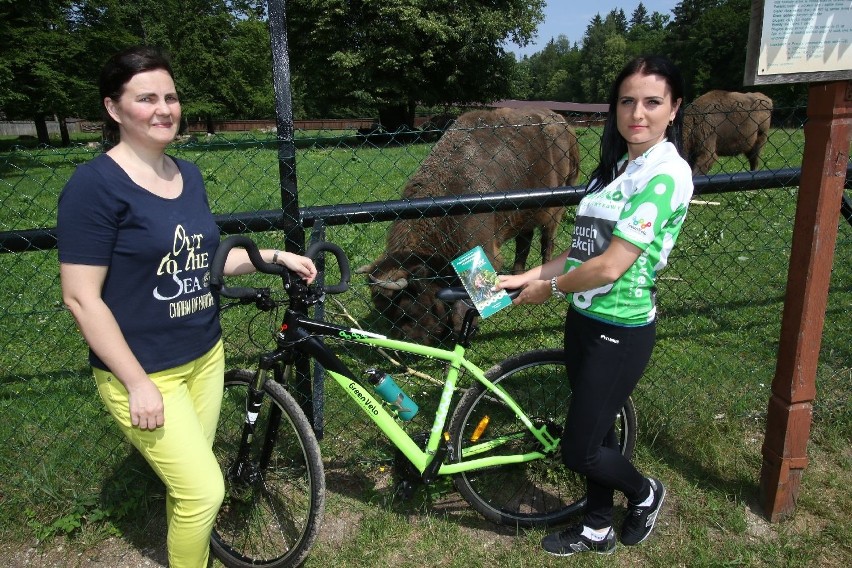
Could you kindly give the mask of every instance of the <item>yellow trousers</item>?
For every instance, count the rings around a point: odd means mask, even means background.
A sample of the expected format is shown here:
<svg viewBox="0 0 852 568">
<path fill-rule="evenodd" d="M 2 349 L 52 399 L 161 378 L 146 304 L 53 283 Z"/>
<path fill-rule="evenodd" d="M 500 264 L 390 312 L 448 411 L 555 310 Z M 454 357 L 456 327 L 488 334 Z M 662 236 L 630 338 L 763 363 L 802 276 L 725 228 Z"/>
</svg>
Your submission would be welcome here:
<svg viewBox="0 0 852 568">
<path fill-rule="evenodd" d="M 222 399 L 224 376 L 224 352 L 221 340 L 208 353 L 190 363 L 149 375 L 164 398 L 164 426 L 152 431 L 131 426 L 127 391 L 112 373 L 98 369 L 93 370 L 99 393 L 123 433 L 144 457 L 166 486 L 167 492 L 166 506 L 168 530 L 167 544 L 170 568 L 203 568 L 208 564 L 210 535 L 215 518 L 224 496 L 224 484 L 222 474 L 212 450 Z"/>
</svg>

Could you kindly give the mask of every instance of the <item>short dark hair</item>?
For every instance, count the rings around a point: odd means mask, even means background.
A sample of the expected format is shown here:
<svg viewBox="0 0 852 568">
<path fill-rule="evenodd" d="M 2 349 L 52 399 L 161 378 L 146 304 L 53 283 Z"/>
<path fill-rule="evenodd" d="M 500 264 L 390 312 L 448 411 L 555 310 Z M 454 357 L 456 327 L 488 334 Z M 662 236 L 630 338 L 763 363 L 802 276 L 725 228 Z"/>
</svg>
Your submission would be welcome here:
<svg viewBox="0 0 852 568">
<path fill-rule="evenodd" d="M 137 74 L 160 69 L 165 70 L 174 79 L 171 64 L 166 54 L 156 47 L 142 45 L 127 48 L 113 55 L 102 67 L 99 80 L 99 90 L 102 103 L 106 97 L 116 101 L 122 96 L 126 84 Z M 104 134 L 108 142 L 117 143 L 119 138 L 119 126 L 104 108 Z"/>
<path fill-rule="evenodd" d="M 684 84 L 681 72 L 667 57 L 656 55 L 646 55 L 637 57 L 628 62 L 617 77 L 611 88 L 608 101 L 609 109 L 601 140 L 599 164 L 590 177 L 589 189 L 601 189 L 610 183 L 615 179 L 618 162 L 627 151 L 627 144 L 617 129 L 616 109 L 621 84 L 628 77 L 636 73 L 644 75 L 657 75 L 665 79 L 671 92 L 673 102 L 681 98 L 681 104 L 672 123 L 666 130 L 667 140 L 674 144 L 680 154 L 683 155 L 683 144 L 682 140 L 684 103 Z"/>
</svg>

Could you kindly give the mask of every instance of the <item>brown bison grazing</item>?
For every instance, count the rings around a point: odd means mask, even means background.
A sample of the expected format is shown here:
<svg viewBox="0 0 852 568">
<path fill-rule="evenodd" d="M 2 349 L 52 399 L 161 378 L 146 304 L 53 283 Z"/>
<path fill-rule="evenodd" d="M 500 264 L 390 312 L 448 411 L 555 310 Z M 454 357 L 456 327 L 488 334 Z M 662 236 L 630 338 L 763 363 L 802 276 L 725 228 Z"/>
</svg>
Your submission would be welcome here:
<svg viewBox="0 0 852 568">
<path fill-rule="evenodd" d="M 535 228 L 541 229 L 542 260 L 549 261 L 556 232 L 564 212 L 564 207 L 547 208 L 394 221 L 389 228 L 385 251 L 372 263 L 357 270 L 368 275 L 372 299 L 377 309 L 394 324 L 394 333 L 416 341 L 427 342 L 445 337 L 452 327 L 451 308 L 435 296 L 439 288 L 455 280 L 450 261 L 478 244 L 482 246 L 497 271 L 504 265 L 500 247 L 506 241 L 516 238 L 515 272 L 524 269 Z M 458 118 L 436 144 L 419 169 L 408 181 L 402 193 L 403 198 L 492 193 L 501 191 L 574 185 L 579 173 L 579 149 L 574 131 L 561 116 L 542 110 L 499 109 L 467 112 Z"/>
<path fill-rule="evenodd" d="M 767 140 L 773 106 L 772 99 L 760 93 L 743 93 L 714 90 L 699 97 L 685 109 L 684 120 L 684 148 L 687 159 L 693 169 L 693 174 L 706 174 L 717 160 L 718 156 L 736 156 L 742 153 L 748 158 L 751 170 L 756 170 L 762 149 Z"/>
</svg>

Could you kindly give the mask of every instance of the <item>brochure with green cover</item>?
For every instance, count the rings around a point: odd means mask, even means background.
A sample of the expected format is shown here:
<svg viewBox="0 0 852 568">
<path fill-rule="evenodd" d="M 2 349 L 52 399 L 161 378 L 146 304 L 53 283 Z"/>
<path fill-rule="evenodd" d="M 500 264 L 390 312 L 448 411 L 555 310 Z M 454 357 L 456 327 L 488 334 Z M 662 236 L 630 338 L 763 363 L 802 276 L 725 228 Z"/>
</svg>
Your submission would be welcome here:
<svg viewBox="0 0 852 568">
<path fill-rule="evenodd" d="M 493 290 L 494 286 L 498 281 L 498 277 L 484 251 L 480 245 L 452 260 L 452 265 L 480 314 L 484 319 L 512 303 L 510 298 L 504 290 Z"/>
</svg>

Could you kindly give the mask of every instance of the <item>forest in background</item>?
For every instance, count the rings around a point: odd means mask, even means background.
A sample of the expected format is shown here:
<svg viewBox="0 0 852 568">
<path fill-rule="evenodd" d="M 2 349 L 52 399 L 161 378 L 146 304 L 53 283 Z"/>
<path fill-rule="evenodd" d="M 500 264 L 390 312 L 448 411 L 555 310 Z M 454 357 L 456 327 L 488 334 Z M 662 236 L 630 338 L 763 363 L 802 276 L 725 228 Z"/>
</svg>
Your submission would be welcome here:
<svg viewBox="0 0 852 568">
<path fill-rule="evenodd" d="M 527 45 L 542 20 L 543 0 L 503 0 L 494 3 L 475 0 L 285 0 L 294 118 L 375 117 L 387 131 L 413 126 L 415 114 L 436 114 L 452 108 L 502 99 L 553 100 L 587 103 L 605 102 L 607 88 L 623 64 L 632 56 L 649 52 L 667 55 L 679 65 L 687 82 L 687 101 L 711 89 L 745 90 L 742 85 L 751 0 L 682 0 L 670 14 L 650 13 L 641 2 L 591 19 L 582 38 L 555 37 L 539 52 L 519 59 L 506 49 L 507 41 Z M 185 118 L 193 120 L 267 119 L 276 116 L 267 2 L 260 0 L 45 0 L 37 2 L 0 1 L 0 120 L 35 120 L 40 139 L 47 142 L 45 120 L 70 118 L 99 119 L 101 110 L 97 92 L 97 74 L 106 57 L 125 46 L 142 43 L 160 46 L 171 55 Z M 780 85 L 762 88 L 779 107 L 803 105 L 806 85 Z"/>
</svg>

